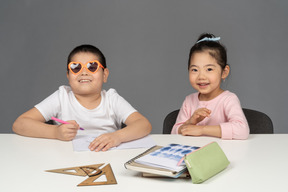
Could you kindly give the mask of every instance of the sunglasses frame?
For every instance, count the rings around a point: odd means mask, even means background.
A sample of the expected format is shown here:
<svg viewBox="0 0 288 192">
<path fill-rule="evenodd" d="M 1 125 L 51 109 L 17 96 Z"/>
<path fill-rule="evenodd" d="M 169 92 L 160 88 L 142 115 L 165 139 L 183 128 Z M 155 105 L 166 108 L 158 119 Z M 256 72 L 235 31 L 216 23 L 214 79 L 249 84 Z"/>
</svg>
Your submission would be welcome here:
<svg viewBox="0 0 288 192">
<path fill-rule="evenodd" d="M 94 61 L 88 61 L 85 65 L 81 62 L 71 62 L 68 64 L 68 68 L 70 72 L 71 72 L 75 75 L 79 74 L 84 69 L 82 68 L 86 68 L 86 70 L 90 73 L 94 74 L 98 71 L 100 67 L 104 69 L 103 65 L 97 60 L 92 60 Z M 91 71 L 87 68 L 88 63 L 93 63 L 91 62 L 96 62 L 98 65 L 97 69 L 93 72 Z M 71 65 L 73 64 L 81 64 L 81 68 L 77 73 L 73 72 L 72 68 L 71 70 Z"/>
</svg>

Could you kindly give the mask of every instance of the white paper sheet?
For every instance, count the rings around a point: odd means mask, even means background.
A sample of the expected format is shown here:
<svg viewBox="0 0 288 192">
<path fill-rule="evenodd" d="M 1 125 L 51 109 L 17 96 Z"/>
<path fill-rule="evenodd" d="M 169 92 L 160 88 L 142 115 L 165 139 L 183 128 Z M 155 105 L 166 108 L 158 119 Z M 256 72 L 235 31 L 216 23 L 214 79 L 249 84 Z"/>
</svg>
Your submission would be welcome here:
<svg viewBox="0 0 288 192">
<path fill-rule="evenodd" d="M 110 150 L 119 149 L 124 149 L 143 148 L 149 148 L 157 144 L 155 142 L 150 135 L 147 136 L 136 140 L 135 140 L 128 142 L 122 143 L 118 146 L 110 149 Z M 77 135 L 72 142 L 74 151 L 90 151 L 90 149 L 88 147 L 91 142 L 97 137 L 100 135 L 100 134 L 98 135 Z"/>
</svg>

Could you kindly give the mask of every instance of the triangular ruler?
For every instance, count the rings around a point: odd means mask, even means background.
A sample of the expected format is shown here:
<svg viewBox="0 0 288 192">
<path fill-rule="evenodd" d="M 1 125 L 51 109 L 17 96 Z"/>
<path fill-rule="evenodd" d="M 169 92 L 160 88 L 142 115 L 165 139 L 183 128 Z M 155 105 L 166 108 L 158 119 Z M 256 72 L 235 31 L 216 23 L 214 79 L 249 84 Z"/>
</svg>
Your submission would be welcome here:
<svg viewBox="0 0 288 192">
<path fill-rule="evenodd" d="M 100 185 L 117 184 L 117 182 L 111 167 L 110 164 L 108 164 L 100 170 L 102 171 L 102 172 L 98 174 L 94 175 L 96 176 L 91 176 L 78 185 L 76 186 L 83 186 Z M 98 181 L 96 180 L 102 176 L 106 176 L 107 181 Z"/>
<path fill-rule="evenodd" d="M 89 176 L 95 174 L 99 168 L 100 167 L 105 164 L 96 164 L 92 165 L 82 166 L 66 168 L 59 169 L 47 170 L 47 172 L 51 172 L 65 174 L 81 176 Z"/>
</svg>

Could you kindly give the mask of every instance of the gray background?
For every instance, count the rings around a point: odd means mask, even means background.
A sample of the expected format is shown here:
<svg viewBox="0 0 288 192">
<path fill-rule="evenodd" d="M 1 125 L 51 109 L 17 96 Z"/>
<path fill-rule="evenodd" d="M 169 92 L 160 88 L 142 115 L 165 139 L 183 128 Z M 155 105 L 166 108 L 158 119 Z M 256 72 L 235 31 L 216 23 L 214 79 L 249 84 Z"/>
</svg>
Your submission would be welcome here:
<svg viewBox="0 0 288 192">
<path fill-rule="evenodd" d="M 19 115 L 28 110 L 54 92 L 60 85 L 67 84 L 66 73 L 66 57 L 75 46 L 86 43 L 92 44 L 100 48 L 106 56 L 110 73 L 109 82 L 105 85 L 105 89 L 114 88 L 140 112 L 146 116 L 152 123 L 153 129 L 152 133 L 161 133 L 164 118 L 170 111 L 180 108 L 185 96 L 195 91 L 191 87 L 188 80 L 187 63 L 189 50 L 202 32 L 210 32 L 222 37 L 221 42 L 228 48 L 228 61 L 232 69 L 230 76 L 222 87 L 237 94 L 243 107 L 263 111 L 271 117 L 274 123 L 275 133 L 288 133 L 287 74 L 288 70 L 287 61 L 288 28 L 287 24 L 288 12 L 288 0 L 275 1 L 249 0 L 236 1 L 226 0 L 210 1 L 200 0 L 196 1 L 138 0 L 118 0 L 100 1 L 94 0 L 76 1 L 60 0 L 62 1 L 26 0 L 19 1 L 9 0 L 0 2 L 0 57 L 1 67 L 0 74 L 1 92 L 0 103 L 1 133 L 11 133 L 12 124 Z"/>
</svg>

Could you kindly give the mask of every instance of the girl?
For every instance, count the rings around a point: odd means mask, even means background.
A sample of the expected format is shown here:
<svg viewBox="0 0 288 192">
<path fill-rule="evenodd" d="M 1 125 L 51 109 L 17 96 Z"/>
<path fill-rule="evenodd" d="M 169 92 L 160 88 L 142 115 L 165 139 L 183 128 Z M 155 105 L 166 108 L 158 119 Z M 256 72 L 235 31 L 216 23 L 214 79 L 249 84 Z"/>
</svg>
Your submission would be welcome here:
<svg viewBox="0 0 288 192">
<path fill-rule="evenodd" d="M 107 82 L 109 71 L 106 66 L 106 61 L 102 52 L 97 48 L 91 45 L 82 45 L 75 48 L 68 56 L 67 69 L 67 76 L 70 86 L 60 86 L 58 90 L 33 108 L 26 112 L 16 119 L 13 125 L 13 131 L 18 134 L 26 136 L 56 139 L 67 141 L 73 139 L 77 133 L 82 134 L 102 134 L 91 142 L 89 147 L 91 151 L 105 151 L 112 147 L 118 146 L 120 143 L 140 138 L 149 134 L 152 128 L 150 122 L 142 115 L 137 111 L 113 89 L 109 89 L 108 91 L 102 90 L 103 83 Z M 50 120 L 53 116 L 68 121 L 70 124 L 51 125 L 44 123 Z M 86 130 L 77 132 L 80 125 Z M 128 125 L 124 128 L 120 129 L 122 122 Z"/>
<path fill-rule="evenodd" d="M 210 34 L 202 34 L 194 46 L 190 50 L 188 66 L 190 85 L 199 92 L 187 96 L 184 101 L 179 113 L 175 124 L 171 132 L 173 134 L 179 134 L 191 136 L 212 136 L 224 139 L 246 139 L 249 134 L 249 129 L 247 121 L 241 107 L 239 99 L 235 94 L 220 88 L 221 81 L 226 79 L 229 74 L 230 68 L 227 63 L 226 48 L 219 42 L 220 38 Z"/>
</svg>

